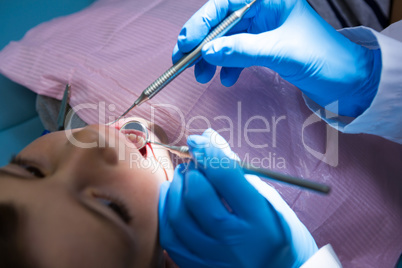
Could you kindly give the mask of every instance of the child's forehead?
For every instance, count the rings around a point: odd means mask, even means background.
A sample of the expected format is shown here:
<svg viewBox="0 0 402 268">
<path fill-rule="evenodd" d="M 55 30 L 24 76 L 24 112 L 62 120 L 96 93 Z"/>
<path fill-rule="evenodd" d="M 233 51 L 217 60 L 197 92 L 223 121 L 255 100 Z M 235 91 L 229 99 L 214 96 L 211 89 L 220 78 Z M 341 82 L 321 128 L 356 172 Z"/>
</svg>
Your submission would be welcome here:
<svg viewBox="0 0 402 268">
<path fill-rule="evenodd" d="M 68 140 L 67 137 L 67 133 L 64 132 L 66 131 L 55 131 L 57 132 L 52 132 L 42 136 L 38 138 L 31 143 L 20 152 L 25 152 L 33 150 L 37 150 L 39 152 L 52 146 L 56 143 L 64 143 Z M 73 132 L 71 133 L 78 131 L 80 129 L 70 131 Z"/>
</svg>

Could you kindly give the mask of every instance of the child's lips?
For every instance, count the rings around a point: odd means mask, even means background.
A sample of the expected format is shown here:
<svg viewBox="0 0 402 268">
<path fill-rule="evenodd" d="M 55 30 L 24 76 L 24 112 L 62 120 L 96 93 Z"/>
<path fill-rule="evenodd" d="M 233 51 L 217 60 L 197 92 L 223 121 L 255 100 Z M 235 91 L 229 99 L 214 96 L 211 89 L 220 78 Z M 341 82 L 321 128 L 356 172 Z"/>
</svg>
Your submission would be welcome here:
<svg viewBox="0 0 402 268">
<path fill-rule="evenodd" d="M 123 125 L 128 121 L 130 120 L 125 119 L 122 119 L 118 120 L 119 121 L 112 123 L 114 124 L 109 125 L 109 127 L 114 128 L 120 130 Z"/>
</svg>

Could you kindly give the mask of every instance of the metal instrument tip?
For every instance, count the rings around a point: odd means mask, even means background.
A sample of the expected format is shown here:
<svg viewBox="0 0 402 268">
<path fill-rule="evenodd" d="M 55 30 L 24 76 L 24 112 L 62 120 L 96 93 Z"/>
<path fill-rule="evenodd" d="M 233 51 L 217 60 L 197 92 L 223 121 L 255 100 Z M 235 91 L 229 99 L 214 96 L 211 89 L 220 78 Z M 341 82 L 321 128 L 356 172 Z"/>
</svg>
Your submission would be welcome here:
<svg viewBox="0 0 402 268">
<path fill-rule="evenodd" d="M 111 125 L 115 123 L 125 116 L 127 114 L 136 106 L 138 105 L 134 104 L 121 115 L 116 119 L 114 121 L 107 123 L 107 125 Z"/>
</svg>

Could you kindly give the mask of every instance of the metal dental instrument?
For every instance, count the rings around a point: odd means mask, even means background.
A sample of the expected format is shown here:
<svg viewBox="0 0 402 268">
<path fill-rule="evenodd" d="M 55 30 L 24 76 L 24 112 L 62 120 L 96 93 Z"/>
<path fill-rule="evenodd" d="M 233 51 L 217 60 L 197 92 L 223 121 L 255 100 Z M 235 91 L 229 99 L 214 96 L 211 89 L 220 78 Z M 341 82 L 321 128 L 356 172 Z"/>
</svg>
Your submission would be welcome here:
<svg viewBox="0 0 402 268">
<path fill-rule="evenodd" d="M 323 184 L 299 178 L 284 174 L 261 168 L 258 168 L 246 163 L 237 162 L 242 168 L 245 174 L 248 174 L 260 176 L 267 178 L 294 185 L 304 188 L 320 192 L 321 193 L 328 194 L 330 191 L 330 186 Z M 182 158 L 191 158 L 189 151 L 189 147 L 185 146 L 172 146 L 149 140 L 148 130 L 145 125 L 140 122 L 136 121 L 129 121 L 121 127 L 120 131 L 124 134 L 128 135 L 133 134 L 133 138 L 131 139 L 138 149 L 143 148 L 147 143 L 151 143 L 159 145 L 164 147 L 174 154 L 175 154 Z"/>
<path fill-rule="evenodd" d="M 284 174 L 261 168 L 258 168 L 246 163 L 239 162 L 238 163 L 242 168 L 244 173 L 247 174 L 260 176 L 278 181 L 283 182 L 294 185 L 311 190 L 313 190 L 327 195 L 330 191 L 330 187 L 327 185 L 299 178 Z M 189 152 L 189 148 L 186 146 L 169 146 L 161 144 L 163 146 L 167 148 L 171 152 L 183 158 L 192 158 Z"/>
<path fill-rule="evenodd" d="M 239 22 L 245 14 L 250 8 L 257 0 L 255 0 L 250 3 L 246 5 L 238 10 L 234 12 L 213 29 L 197 47 L 192 51 L 184 56 L 176 63 L 165 72 L 143 91 L 139 98 L 133 103 L 131 107 L 126 110 L 123 114 L 114 121 L 109 124 L 119 121 L 118 120 L 123 117 L 136 106 L 138 106 L 154 97 L 160 91 L 169 83 L 176 77 L 197 60 L 201 55 L 201 50 L 204 45 L 210 41 L 225 34 Z"/>
<path fill-rule="evenodd" d="M 68 108 L 68 103 L 70 95 L 71 86 L 68 84 L 67 84 L 64 92 L 60 108 L 57 120 L 57 127 L 59 131 L 62 130 L 64 130 L 64 123 Z"/>
<path fill-rule="evenodd" d="M 148 130 L 146 126 L 142 123 L 138 121 L 129 121 L 120 128 L 120 132 L 128 136 L 128 137 L 134 144 L 138 149 L 142 149 L 148 143 L 150 143 L 162 146 L 167 149 L 171 152 L 182 158 L 191 158 L 189 151 L 187 146 L 174 146 L 168 145 L 150 140 Z"/>
</svg>

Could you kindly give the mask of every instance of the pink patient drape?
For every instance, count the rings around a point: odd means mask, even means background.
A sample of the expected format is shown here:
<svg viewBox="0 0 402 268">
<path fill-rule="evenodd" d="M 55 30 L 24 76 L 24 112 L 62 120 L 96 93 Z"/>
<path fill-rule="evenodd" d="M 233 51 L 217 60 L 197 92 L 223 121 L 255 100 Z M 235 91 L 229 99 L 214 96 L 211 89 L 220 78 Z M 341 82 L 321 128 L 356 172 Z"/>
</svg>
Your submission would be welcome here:
<svg viewBox="0 0 402 268">
<path fill-rule="evenodd" d="M 268 180 L 280 193 L 311 232 L 319 247 L 331 242 L 344 267 L 393 267 L 402 251 L 402 146 L 372 135 L 349 135 L 336 132 L 321 121 L 306 106 L 298 89 L 280 78 L 277 74 L 265 68 L 251 67 L 243 71 L 239 80 L 233 87 L 227 88 L 221 85 L 218 74 L 210 83 L 203 85 L 196 82 L 191 69 L 186 71 L 149 102 L 132 111 L 131 115 L 138 115 L 160 124 L 166 131 L 171 142 L 182 144 L 186 141 L 184 134 L 199 133 L 210 126 L 222 134 L 241 158 L 249 162 L 281 172 L 330 184 L 333 190 L 329 196 L 325 196 Z M 137 1 L 115 0 L 103 0 L 78 13 L 42 24 L 29 32 L 22 41 L 11 44 L 0 53 L 0 72 L 38 93 L 61 99 L 65 84 L 69 82 L 72 86 L 70 105 L 77 109 L 78 115 L 88 123 L 96 123 L 120 115 L 150 83 L 171 66 L 171 53 L 181 26 L 204 2 L 200 0 L 141 0 Z"/>
</svg>

